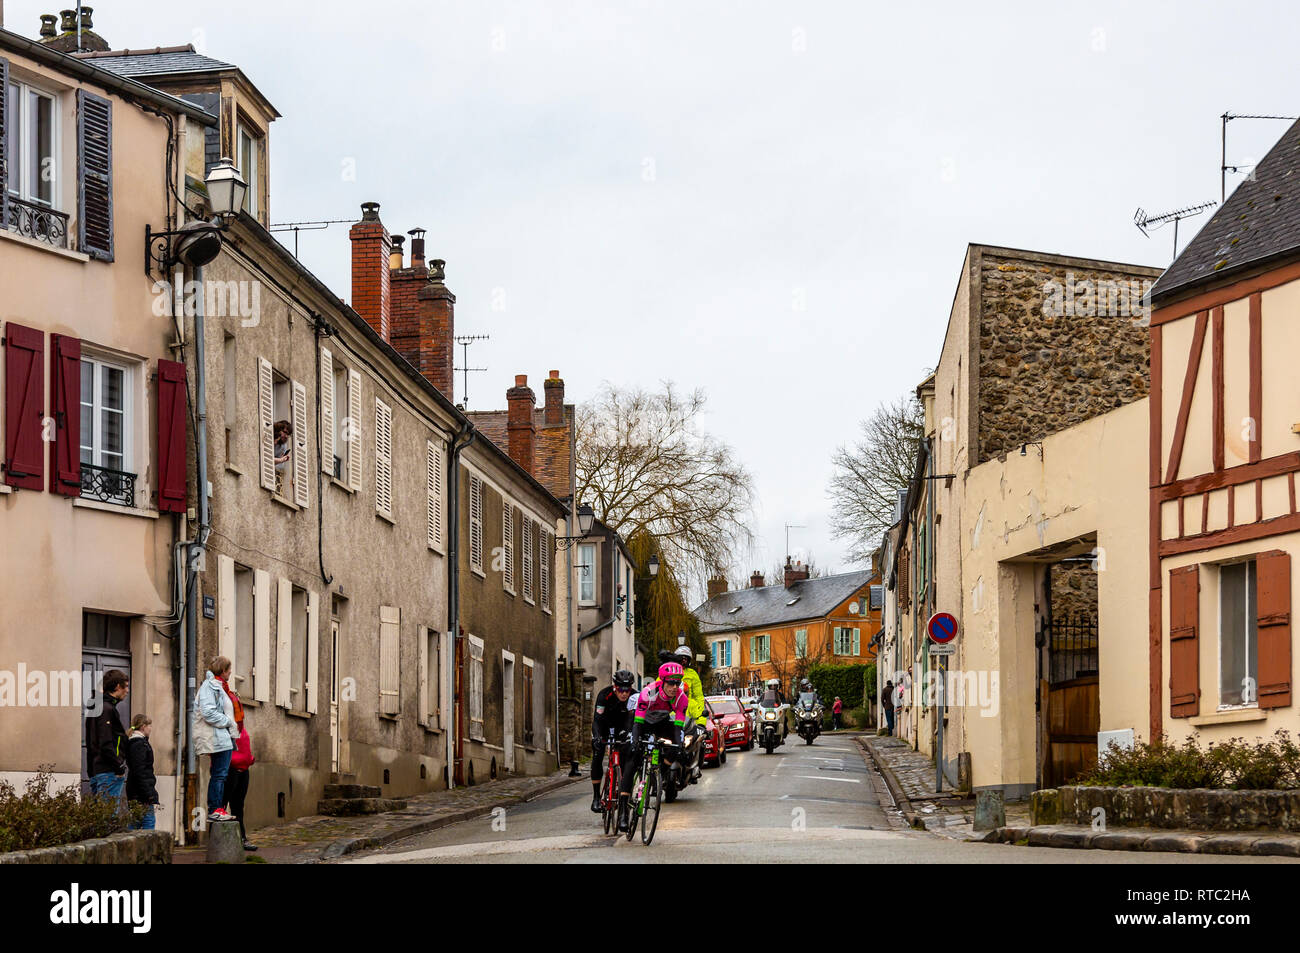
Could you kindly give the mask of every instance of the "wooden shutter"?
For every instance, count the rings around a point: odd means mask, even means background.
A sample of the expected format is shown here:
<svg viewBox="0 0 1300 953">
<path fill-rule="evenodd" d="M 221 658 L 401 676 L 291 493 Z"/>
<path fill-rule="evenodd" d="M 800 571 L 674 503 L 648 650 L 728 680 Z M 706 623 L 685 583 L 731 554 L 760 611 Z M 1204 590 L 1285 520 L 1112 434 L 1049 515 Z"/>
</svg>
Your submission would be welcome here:
<svg viewBox="0 0 1300 953">
<path fill-rule="evenodd" d="M 533 727 L 533 745 L 541 747 L 544 739 L 548 751 L 550 734 L 546 719 L 546 709 L 547 683 L 545 679 L 544 663 L 536 660 L 533 667 L 533 683 L 532 687 L 534 708 Z"/>
<path fill-rule="evenodd" d="M 550 607 L 551 567 L 551 559 L 554 552 L 551 542 L 551 534 L 549 529 L 539 528 L 539 547 L 540 581 L 540 596 L 541 604 L 544 609 Z"/>
<path fill-rule="evenodd" d="M 533 746 L 535 734 L 534 722 L 535 716 L 534 689 L 533 682 L 534 672 L 531 660 L 524 658 L 522 668 L 523 689 L 522 694 L 523 720 L 523 743 L 527 746 Z"/>
<path fill-rule="evenodd" d="M 1291 706 L 1291 560 L 1289 552 L 1271 550 L 1256 557 L 1257 589 L 1258 706 L 1262 709 Z"/>
<path fill-rule="evenodd" d="M 533 581 L 534 541 L 533 521 L 525 515 L 523 522 L 522 536 L 523 554 L 523 579 L 524 597 L 529 600 L 533 600 Z"/>
<path fill-rule="evenodd" d="M 317 689 L 319 662 L 320 623 L 319 618 L 319 594 L 315 591 L 309 591 L 307 606 L 308 615 L 307 624 L 306 668 L 305 679 L 306 711 L 312 715 L 318 712 L 318 696 Z"/>
<path fill-rule="evenodd" d="M 81 342 L 79 338 L 58 334 L 51 334 L 51 405 L 54 424 L 54 438 L 50 448 L 51 493 L 79 498 L 81 491 L 80 430 L 81 408 Z"/>
<path fill-rule="evenodd" d="M 306 508 L 309 504 L 307 433 L 308 429 L 305 388 L 299 381 L 292 381 L 293 453 L 292 461 L 293 465 L 294 501 L 296 505 Z"/>
<path fill-rule="evenodd" d="M 332 354 L 329 349 L 322 347 L 320 364 L 321 430 L 320 438 L 321 470 L 329 476 L 334 476 L 335 436 L 335 404 Z"/>
<path fill-rule="evenodd" d="M 515 585 L 515 556 L 513 507 L 509 500 L 503 500 L 503 518 L 502 522 L 503 530 L 503 586 L 513 593 Z"/>
<path fill-rule="evenodd" d="M 7 125 L 8 113 L 9 78 L 9 64 L 7 59 L 0 57 L 0 228 L 7 228 L 8 216 L 8 176 L 7 157 L 9 153 L 8 144 L 10 132 Z"/>
<path fill-rule="evenodd" d="M 400 663 L 399 656 L 400 610 L 394 607 L 380 606 L 380 713 L 385 714 L 397 714 L 400 710 Z"/>
<path fill-rule="evenodd" d="M 472 567 L 482 570 L 483 556 L 483 530 L 482 521 L 483 515 L 482 482 L 477 476 L 471 476 L 469 489 L 470 543 L 470 562 Z"/>
<path fill-rule="evenodd" d="M 908 550 L 904 550 L 900 555 L 898 573 L 896 585 L 898 607 L 900 612 L 908 612 L 910 605 L 910 554 Z"/>
<path fill-rule="evenodd" d="M 860 655 L 860 629 L 855 627 L 852 631 L 852 653 L 855 657 Z"/>
<path fill-rule="evenodd" d="M 391 438 L 392 412 L 386 403 L 376 397 L 375 406 L 375 503 L 377 512 L 390 519 L 392 518 L 392 495 Z"/>
<path fill-rule="evenodd" d="M 159 359 L 158 364 L 157 436 L 158 450 L 158 510 L 165 512 L 185 512 L 187 493 L 187 387 L 185 366 L 181 363 Z"/>
<path fill-rule="evenodd" d="M 258 417 L 260 452 L 260 478 L 262 487 L 274 492 L 276 486 L 274 456 L 274 382 L 272 366 L 266 359 L 258 356 Z"/>
<path fill-rule="evenodd" d="M 277 600 L 277 631 L 276 674 L 275 678 L 276 690 L 276 704 L 287 709 L 292 708 L 291 676 L 292 654 L 292 583 L 287 579 L 279 578 Z"/>
<path fill-rule="evenodd" d="M 484 739 L 483 714 L 483 668 L 484 642 L 470 635 L 469 639 L 470 649 L 469 708 L 470 720 L 470 737 L 480 740 Z"/>
<path fill-rule="evenodd" d="M 444 482 L 442 445 L 433 441 L 426 441 L 427 523 L 427 544 L 429 548 L 439 551 L 444 550 Z"/>
<path fill-rule="evenodd" d="M 362 444 L 360 426 L 362 412 L 361 391 L 361 378 L 358 371 L 348 370 L 348 417 L 344 429 L 344 438 L 347 442 L 346 449 L 349 487 L 354 491 L 360 492 L 362 484 Z"/>
<path fill-rule="evenodd" d="M 218 571 L 217 575 L 218 591 L 217 621 L 218 627 L 218 653 L 230 659 L 232 664 L 232 672 L 237 670 L 237 602 L 235 580 L 235 565 L 232 558 L 223 554 L 217 554 Z"/>
<path fill-rule="evenodd" d="M 429 697 L 430 687 L 428 678 L 429 648 L 429 630 L 424 626 L 420 624 L 417 628 L 417 645 L 418 651 L 417 670 L 418 698 L 417 721 L 421 726 L 429 726 Z"/>
<path fill-rule="evenodd" d="M 1199 565 L 1192 565 L 1173 570 L 1170 574 L 1170 691 L 1171 717 L 1177 718 L 1193 716 L 1199 714 L 1199 674 L 1198 641 L 1199 615 Z"/>
<path fill-rule="evenodd" d="M 271 698 L 271 661 L 270 624 L 271 586 L 269 573 L 264 570 L 254 570 L 253 621 L 253 696 L 256 701 L 269 702 Z"/>
<path fill-rule="evenodd" d="M 5 325 L 5 481 L 9 486 L 38 490 L 44 490 L 43 400 L 44 394 L 44 337 L 43 332 L 10 322 Z"/>
<path fill-rule="evenodd" d="M 112 161 L 112 103 L 80 88 L 77 92 L 78 179 L 78 249 L 91 257 L 106 261 L 114 260 Z"/>
</svg>

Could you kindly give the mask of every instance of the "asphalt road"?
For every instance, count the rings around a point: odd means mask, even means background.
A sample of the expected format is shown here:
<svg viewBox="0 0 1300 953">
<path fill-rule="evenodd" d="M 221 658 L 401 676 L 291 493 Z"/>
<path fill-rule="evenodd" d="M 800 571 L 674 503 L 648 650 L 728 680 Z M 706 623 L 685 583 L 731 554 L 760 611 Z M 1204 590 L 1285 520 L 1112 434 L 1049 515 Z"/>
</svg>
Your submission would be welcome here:
<svg viewBox="0 0 1300 953">
<path fill-rule="evenodd" d="M 590 811 L 591 786 L 584 780 L 497 815 L 463 822 L 340 861 L 365 864 L 456 863 L 647 863 L 670 862 L 787 863 L 791 862 L 1053 864 L 1188 864 L 1286 861 L 1281 858 L 1238 858 L 1197 855 L 1036 848 L 958 842 L 932 833 L 892 829 L 873 782 L 875 775 L 849 736 L 822 736 L 810 747 L 794 736 L 770 756 L 758 748 L 749 752 L 731 751 L 724 767 L 706 769 L 702 780 L 663 808 L 654 842 L 647 848 L 640 841 L 604 836 L 599 816 Z"/>
</svg>

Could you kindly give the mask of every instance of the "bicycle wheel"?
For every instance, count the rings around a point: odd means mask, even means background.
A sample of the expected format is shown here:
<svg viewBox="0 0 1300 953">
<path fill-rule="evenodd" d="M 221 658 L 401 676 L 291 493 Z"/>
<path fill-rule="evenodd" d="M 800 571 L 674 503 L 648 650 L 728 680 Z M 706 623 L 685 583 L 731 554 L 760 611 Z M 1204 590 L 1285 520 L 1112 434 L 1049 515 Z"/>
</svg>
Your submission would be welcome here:
<svg viewBox="0 0 1300 953">
<path fill-rule="evenodd" d="M 640 790 L 640 796 L 630 804 L 626 839 L 630 842 L 633 838 L 637 829 L 638 817 L 644 813 L 650 786 L 650 776 L 648 758 L 644 758 L 639 771 L 639 778 L 635 790 Z"/>
<path fill-rule="evenodd" d="M 612 766 L 611 770 L 606 772 L 602 784 L 600 797 L 601 801 L 604 833 L 609 836 L 614 830 L 616 825 L 617 811 L 617 786 L 611 787 Z"/>
<path fill-rule="evenodd" d="M 649 846 L 653 839 L 657 826 L 662 799 L 661 775 L 659 771 L 654 771 L 651 775 L 649 781 L 650 787 L 641 819 L 641 838 L 644 845 Z"/>
</svg>

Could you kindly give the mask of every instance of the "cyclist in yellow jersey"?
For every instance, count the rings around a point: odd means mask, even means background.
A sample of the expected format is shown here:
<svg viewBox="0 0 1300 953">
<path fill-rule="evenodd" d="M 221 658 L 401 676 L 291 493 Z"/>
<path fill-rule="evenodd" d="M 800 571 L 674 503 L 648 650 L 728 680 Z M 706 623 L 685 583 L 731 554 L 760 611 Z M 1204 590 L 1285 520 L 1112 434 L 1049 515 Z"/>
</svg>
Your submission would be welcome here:
<svg viewBox="0 0 1300 953">
<path fill-rule="evenodd" d="M 698 734 L 691 772 L 692 781 L 702 776 L 704 743 L 703 734 L 708 731 L 704 697 L 700 675 L 693 669 L 694 653 L 688 645 L 682 645 L 677 648 L 671 658 L 683 666 L 683 688 L 688 696 L 687 720 L 688 730 Z"/>
</svg>

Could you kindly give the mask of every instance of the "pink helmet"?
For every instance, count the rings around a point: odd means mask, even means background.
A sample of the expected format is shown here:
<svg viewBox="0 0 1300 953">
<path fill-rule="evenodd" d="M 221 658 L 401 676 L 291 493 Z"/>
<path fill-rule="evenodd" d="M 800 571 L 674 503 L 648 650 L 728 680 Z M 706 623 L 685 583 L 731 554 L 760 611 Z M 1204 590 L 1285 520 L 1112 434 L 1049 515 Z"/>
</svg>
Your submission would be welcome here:
<svg viewBox="0 0 1300 953">
<path fill-rule="evenodd" d="M 681 678 L 683 674 L 683 668 L 679 663 L 673 662 L 665 662 L 658 668 L 658 675 L 660 679 L 673 678 Z"/>
</svg>

